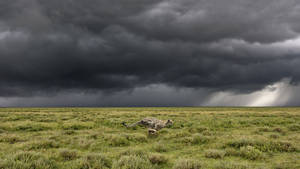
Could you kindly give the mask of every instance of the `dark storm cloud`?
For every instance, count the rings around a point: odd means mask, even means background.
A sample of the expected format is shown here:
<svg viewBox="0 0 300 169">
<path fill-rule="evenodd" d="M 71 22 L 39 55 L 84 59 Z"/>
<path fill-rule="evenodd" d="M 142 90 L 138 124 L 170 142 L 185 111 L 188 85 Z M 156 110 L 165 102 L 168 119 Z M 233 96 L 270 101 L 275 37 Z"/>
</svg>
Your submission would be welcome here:
<svg viewBox="0 0 300 169">
<path fill-rule="evenodd" d="M 115 92 L 109 95 L 102 95 L 98 93 L 70 92 L 61 92 L 54 96 L 35 96 L 30 98 L 24 97 L 11 97 L 3 99 L 0 96 L 0 105 L 24 107 L 29 106 L 44 106 L 48 107 L 57 106 L 89 106 L 93 107 L 98 106 L 160 106 L 188 106 L 196 106 L 209 97 L 198 97 L 201 96 L 208 96 L 208 92 L 204 90 L 184 89 L 176 89 L 163 85 L 149 85 L 151 86 L 135 88 L 131 91 L 125 91 Z"/>
<path fill-rule="evenodd" d="M 300 3 L 295 0 L 264 0 L 258 1 L 236 0 L 132 0 L 128 1 L 120 0 L 87 0 L 83 1 L 67 0 L 1 0 L 0 5 L 0 96 L 27 96 L 60 93 L 61 91 L 110 92 L 129 90 L 154 84 L 162 84 L 178 88 L 205 88 L 216 91 L 225 90 L 244 92 L 251 92 L 262 88 L 269 84 L 277 82 L 284 78 L 291 78 L 291 82 L 298 83 L 300 76 L 298 68 L 300 65 L 300 42 L 299 37 L 300 25 L 298 19 L 300 15 Z"/>
</svg>

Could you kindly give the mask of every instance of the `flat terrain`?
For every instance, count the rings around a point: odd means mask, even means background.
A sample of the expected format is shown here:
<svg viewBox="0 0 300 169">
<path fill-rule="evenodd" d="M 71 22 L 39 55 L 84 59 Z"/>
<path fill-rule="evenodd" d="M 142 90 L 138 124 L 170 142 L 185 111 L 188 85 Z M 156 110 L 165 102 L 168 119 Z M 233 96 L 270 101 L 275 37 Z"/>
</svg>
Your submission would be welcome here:
<svg viewBox="0 0 300 169">
<path fill-rule="evenodd" d="M 196 169 L 200 168 L 215 169 L 250 169 L 254 168 L 271 169 L 300 169 L 300 108 L 190 108 L 185 108 L 0 108 L 0 169 L 46 169 L 50 168 L 81 169 L 89 168 L 140 169 L 157 168 L 166 169 L 170 168 L 179 169 Z M 171 127 L 163 129 L 156 136 L 148 136 L 147 129 L 140 127 L 129 129 L 122 126 L 121 122 L 133 123 L 145 117 L 155 117 L 161 119 L 172 119 L 175 124 Z"/>
</svg>

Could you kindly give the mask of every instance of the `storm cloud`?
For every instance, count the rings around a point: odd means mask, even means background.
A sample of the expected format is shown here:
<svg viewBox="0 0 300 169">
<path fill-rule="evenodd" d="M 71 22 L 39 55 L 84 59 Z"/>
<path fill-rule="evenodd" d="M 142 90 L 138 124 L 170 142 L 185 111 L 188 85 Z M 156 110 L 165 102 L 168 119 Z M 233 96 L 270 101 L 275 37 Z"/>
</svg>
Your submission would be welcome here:
<svg viewBox="0 0 300 169">
<path fill-rule="evenodd" d="M 262 0 L 258 1 L 240 0 L 167 0 L 86 0 L 82 1 L 68 0 L 0 0 L 0 97 L 5 100 L 32 99 L 42 97 L 47 104 L 50 97 L 58 100 L 76 95 L 79 99 L 65 105 L 81 103 L 85 105 L 132 105 L 134 101 L 139 105 L 194 105 L 213 105 L 221 103 L 212 101 L 220 92 L 231 93 L 238 96 L 243 95 L 250 95 L 256 92 L 263 91 L 270 85 L 284 83 L 294 90 L 298 90 L 297 86 L 300 80 L 300 2 L 295 0 Z M 161 104 L 156 102 L 158 94 L 149 98 L 149 91 L 160 93 L 169 93 Z M 128 101 L 115 102 L 117 97 L 127 101 L 129 93 L 134 93 Z M 89 94 L 91 100 L 99 100 L 89 104 L 84 101 Z M 187 94 L 192 98 L 184 102 L 181 96 Z M 288 101 L 279 105 L 290 105 Z M 141 96 L 144 101 L 139 102 Z M 249 101 L 249 96 L 244 99 Z M 298 104 L 293 101 L 293 105 Z"/>
</svg>

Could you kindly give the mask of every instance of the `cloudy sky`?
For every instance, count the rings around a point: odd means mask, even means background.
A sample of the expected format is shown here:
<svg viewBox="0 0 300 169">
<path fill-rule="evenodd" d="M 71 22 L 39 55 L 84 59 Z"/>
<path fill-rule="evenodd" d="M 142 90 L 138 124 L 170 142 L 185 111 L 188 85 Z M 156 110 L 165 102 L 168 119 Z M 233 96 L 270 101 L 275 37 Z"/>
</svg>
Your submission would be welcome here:
<svg viewBox="0 0 300 169">
<path fill-rule="evenodd" d="M 0 106 L 293 106 L 300 105 L 300 1 L 295 0 L 176 0 L 31 0 L 0 0 Z"/>
</svg>

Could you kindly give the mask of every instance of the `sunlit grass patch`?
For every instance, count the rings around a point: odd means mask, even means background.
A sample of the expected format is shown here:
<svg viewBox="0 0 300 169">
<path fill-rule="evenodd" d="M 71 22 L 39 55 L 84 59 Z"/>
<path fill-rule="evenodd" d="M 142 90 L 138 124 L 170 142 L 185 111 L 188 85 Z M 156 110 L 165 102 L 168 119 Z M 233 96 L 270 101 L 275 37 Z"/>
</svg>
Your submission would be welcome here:
<svg viewBox="0 0 300 169">
<path fill-rule="evenodd" d="M 28 152 L 17 152 L 17 153 L 11 156 L 6 156 L 8 157 L 4 160 L 0 160 L 0 168 L 3 169 L 57 169 L 59 168 L 57 163 L 54 161 L 49 159 L 40 153 Z"/>
<path fill-rule="evenodd" d="M 227 142 L 227 146 L 237 148 L 239 148 L 247 146 L 252 146 L 261 151 L 266 152 L 292 152 L 296 151 L 296 149 L 293 145 L 293 144 L 287 141 L 280 141 L 262 140 L 257 140 L 253 139 L 243 138 L 244 139 L 240 139 Z"/>
<path fill-rule="evenodd" d="M 194 159 L 179 159 L 175 164 L 173 167 L 173 169 L 199 169 L 203 167 L 203 164 L 198 161 Z"/>
<path fill-rule="evenodd" d="M 129 156 L 123 156 L 118 160 L 113 163 L 112 169 L 153 169 L 153 167 L 149 160 L 148 159 L 144 159 L 138 156 L 131 155 Z"/>
<path fill-rule="evenodd" d="M 240 153 L 239 153 L 241 157 L 251 160 L 258 160 L 265 159 L 265 155 L 259 150 L 251 146 L 244 146 L 246 147 L 241 147 L 240 149 Z"/>
<path fill-rule="evenodd" d="M 129 146 L 130 144 L 130 143 L 127 137 L 124 135 L 111 134 L 111 135 L 106 136 L 106 138 L 105 139 L 108 144 L 108 145 L 113 146 Z"/>
<path fill-rule="evenodd" d="M 147 159 L 149 154 L 148 153 L 145 149 L 137 148 L 130 148 L 126 150 L 125 150 L 121 152 L 120 151 L 119 157 L 126 156 L 137 156 L 144 159 Z"/>
<path fill-rule="evenodd" d="M 191 144 L 192 143 L 193 145 L 206 144 L 214 140 L 212 139 L 214 138 L 207 136 L 206 136 L 199 134 L 195 134 L 196 135 L 193 135 Z"/>
<path fill-rule="evenodd" d="M 236 162 L 226 161 L 223 161 L 216 163 L 214 167 L 214 169 L 255 169 L 255 167 L 250 165 L 247 163 Z"/>
<path fill-rule="evenodd" d="M 204 153 L 206 158 L 210 158 L 219 159 L 225 158 L 224 157 L 226 153 L 226 152 L 222 150 L 212 149 L 208 149 L 207 151 L 206 149 Z"/>
</svg>

